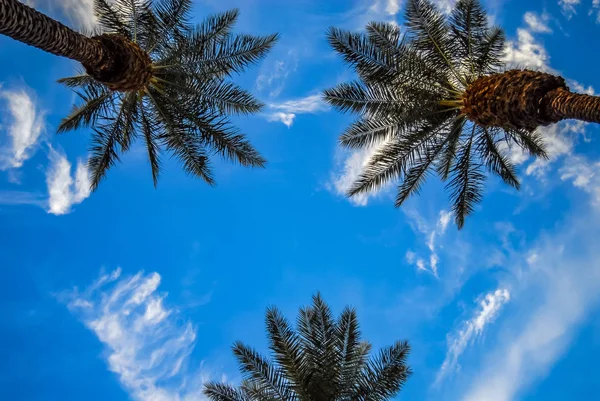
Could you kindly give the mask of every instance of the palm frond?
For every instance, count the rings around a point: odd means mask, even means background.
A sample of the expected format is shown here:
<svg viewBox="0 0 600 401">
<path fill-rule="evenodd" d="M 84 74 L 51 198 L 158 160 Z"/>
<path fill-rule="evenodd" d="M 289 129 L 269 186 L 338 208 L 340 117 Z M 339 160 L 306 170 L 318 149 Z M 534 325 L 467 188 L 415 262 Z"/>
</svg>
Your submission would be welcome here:
<svg viewBox="0 0 600 401">
<path fill-rule="evenodd" d="M 237 342 L 233 348 L 234 355 L 237 357 L 241 372 L 245 375 L 245 380 L 256 385 L 255 390 L 268 399 L 287 401 L 293 399 L 291 390 L 281 370 L 270 365 L 269 362 L 262 357 L 255 351 L 239 342 Z"/>
<path fill-rule="evenodd" d="M 409 188 L 418 189 L 418 185 L 424 177 L 425 170 L 421 179 L 411 182 L 416 169 L 412 171 L 413 175 L 408 176 L 411 171 L 411 165 L 417 162 L 419 166 L 429 168 L 433 160 L 425 161 L 432 145 L 435 143 L 440 129 L 440 124 L 427 123 L 418 128 L 412 133 L 398 137 L 389 143 L 384 143 L 373 156 L 358 179 L 348 193 L 349 197 L 379 189 L 393 179 L 400 178 L 406 173 L 404 179 L 409 178 L 406 184 L 413 183 Z"/>
<path fill-rule="evenodd" d="M 447 69 L 451 71 L 454 77 L 459 83 L 466 84 L 464 78 L 458 73 L 454 60 L 454 55 L 456 44 L 452 42 L 449 28 L 444 16 L 436 8 L 432 3 L 427 0 L 408 0 L 405 16 L 406 24 L 408 31 L 407 35 L 411 38 L 411 45 L 424 55 L 425 59 L 442 69 Z"/>
<path fill-rule="evenodd" d="M 485 128 L 478 128 L 480 132 L 478 136 L 480 140 L 478 144 L 478 151 L 483 155 L 483 159 L 486 163 L 488 170 L 496 174 L 507 184 L 517 189 L 520 189 L 520 184 L 516 174 L 515 166 L 503 150 L 499 149 L 498 146 L 499 141 L 495 140 L 491 131 Z"/>
<path fill-rule="evenodd" d="M 69 115 L 62 120 L 57 130 L 60 133 L 84 127 L 88 127 L 95 124 L 99 117 L 110 115 L 110 111 L 114 104 L 115 93 L 102 88 L 99 91 L 97 87 L 91 85 L 84 88 L 84 90 L 76 92 L 81 99 L 83 104 L 79 106 L 75 105 Z"/>
<path fill-rule="evenodd" d="M 267 334 L 269 341 L 269 347 L 273 353 L 274 360 L 282 367 L 284 375 L 300 399 L 307 399 L 307 395 L 302 385 L 306 380 L 307 373 L 309 373 L 301 347 L 301 340 L 299 336 L 290 326 L 287 320 L 277 308 L 272 307 L 267 310 L 266 316 Z"/>
<path fill-rule="evenodd" d="M 150 164 L 153 181 L 155 188 L 158 184 L 158 180 L 161 166 L 159 152 L 160 154 L 160 149 L 158 145 L 159 139 L 156 133 L 159 131 L 158 124 L 154 121 L 147 114 L 144 107 L 141 107 L 140 114 L 141 114 L 140 123 L 141 129 L 143 133 L 146 147 Z"/>
<path fill-rule="evenodd" d="M 458 147 L 460 142 L 461 135 L 466 123 L 466 117 L 459 117 L 454 120 L 447 138 L 447 142 L 438 162 L 438 173 L 444 182 L 448 177 L 455 161 Z"/>
<path fill-rule="evenodd" d="M 396 77 L 398 71 L 393 63 L 393 60 L 388 53 L 381 50 L 381 48 L 372 43 L 365 35 L 358 33 L 353 33 L 332 27 L 327 30 L 327 37 L 330 44 L 344 59 L 348 63 L 356 70 L 362 80 L 366 82 L 385 82 Z"/>
<path fill-rule="evenodd" d="M 450 196 L 452 204 L 452 211 L 455 217 L 455 221 L 459 229 L 463 227 L 465 218 L 473 212 L 475 205 L 481 201 L 485 176 L 481 171 L 481 165 L 475 158 L 473 150 L 474 135 L 476 127 L 473 126 L 472 133 L 460 151 L 457 162 L 452 172 L 452 178 L 447 187 L 451 192 Z"/>
<path fill-rule="evenodd" d="M 387 85 L 375 84 L 363 84 L 359 82 L 352 82 L 348 83 L 343 83 L 334 88 L 324 91 L 324 100 L 342 112 L 348 112 L 364 114 L 368 114 L 371 118 L 384 117 L 392 113 L 402 111 L 403 107 L 402 99 L 397 96 L 397 92 Z"/>
<path fill-rule="evenodd" d="M 223 383 L 209 382 L 204 385 L 204 394 L 212 401 L 250 401 L 250 400 L 243 391 L 229 385 Z"/>
<path fill-rule="evenodd" d="M 480 52 L 481 46 L 479 45 L 485 38 L 488 28 L 488 22 L 486 13 L 478 0 L 458 0 L 452 11 L 449 19 L 450 25 L 450 34 L 451 40 L 457 44 L 453 47 L 455 52 L 454 56 L 459 58 L 471 75 L 472 80 L 477 77 L 476 72 L 477 67 L 476 62 L 481 56 Z"/>
<path fill-rule="evenodd" d="M 107 0 L 94 0 L 94 13 L 103 31 L 107 33 L 115 33 L 123 36 L 131 40 L 132 35 L 130 29 L 124 21 L 123 19 L 123 15 L 118 13 Z"/>
<path fill-rule="evenodd" d="M 383 401 L 394 397 L 400 390 L 412 372 L 406 364 L 406 362 L 410 349 L 408 343 L 399 341 L 392 346 L 382 350 L 376 359 L 370 361 L 361 378 L 357 392 L 360 396 L 360 401 Z"/>
</svg>

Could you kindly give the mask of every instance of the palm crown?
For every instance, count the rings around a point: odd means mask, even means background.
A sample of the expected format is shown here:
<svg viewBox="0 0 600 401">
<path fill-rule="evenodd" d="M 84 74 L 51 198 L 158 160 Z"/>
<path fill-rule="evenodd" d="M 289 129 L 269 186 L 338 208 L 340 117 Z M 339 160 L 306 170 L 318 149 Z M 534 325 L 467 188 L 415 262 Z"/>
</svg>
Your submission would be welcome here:
<svg viewBox="0 0 600 401">
<path fill-rule="evenodd" d="M 82 102 L 60 123 L 59 132 L 93 125 L 93 143 L 89 165 L 92 177 L 92 188 L 96 187 L 107 171 L 131 145 L 136 138 L 141 137 L 145 143 L 155 185 L 158 179 L 161 165 L 161 152 L 166 151 L 180 160 L 187 172 L 200 177 L 210 184 L 214 184 L 209 157 L 215 153 L 246 166 L 265 166 L 265 160 L 230 122 L 226 116 L 258 112 L 262 106 L 252 95 L 228 80 L 232 74 L 242 72 L 246 67 L 262 58 L 277 40 L 277 35 L 262 37 L 232 34 L 231 30 L 238 16 L 237 10 L 210 17 L 197 26 L 189 23 L 192 0 L 133 1 L 129 0 L 95 0 L 95 10 L 102 33 L 115 34 L 109 38 L 122 38 L 140 47 L 142 57 L 151 57 L 150 63 L 139 62 L 141 66 L 148 65 L 146 73 L 151 76 L 142 78 L 147 84 L 141 89 L 135 86 L 127 91 L 127 79 L 120 83 L 117 91 L 86 74 L 59 81 L 75 89 Z M 137 77 L 126 77 L 135 83 Z"/>
<path fill-rule="evenodd" d="M 299 310 L 296 333 L 277 308 L 267 310 L 266 321 L 269 345 L 274 361 L 269 361 L 252 349 L 238 342 L 234 345 L 233 350 L 245 379 L 239 389 L 223 383 L 208 383 L 205 388 L 205 393 L 211 401 L 259 401 L 270 400 L 293 401 L 332 401 L 337 400 L 378 401 L 388 400 L 397 394 L 411 373 L 405 362 L 410 349 L 406 342 L 398 342 L 382 350 L 376 358 L 369 359 L 370 344 L 361 340 L 361 335 L 355 310 L 347 307 L 336 321 L 331 311 L 318 294 L 313 299 L 313 306 Z"/>
<path fill-rule="evenodd" d="M 475 80 L 503 69 L 504 34 L 500 28 L 489 26 L 485 12 L 477 0 L 458 0 L 448 19 L 427 0 L 408 0 L 405 17 L 405 33 L 394 24 L 372 23 L 367 26 L 366 33 L 352 33 L 333 28 L 328 33 L 330 43 L 358 73 L 359 81 L 342 84 L 325 92 L 324 99 L 339 110 L 361 114 L 361 118 L 344 132 L 340 140 L 342 145 L 354 149 L 380 145 L 349 192 L 350 196 L 380 188 L 396 178 L 400 180 L 396 202 L 397 208 L 419 189 L 431 172 L 436 172 L 447 185 L 456 222 L 459 228 L 481 199 L 487 171 L 497 175 L 506 183 L 516 188 L 520 186 L 514 166 L 507 152 L 510 146 L 516 144 L 532 155 L 545 157 L 543 144 L 536 130 L 516 124 L 493 124 L 483 113 L 473 118 L 481 106 L 466 102 Z M 503 111 L 493 110 L 492 118 Z M 485 106 L 494 110 L 494 104 Z"/>
</svg>

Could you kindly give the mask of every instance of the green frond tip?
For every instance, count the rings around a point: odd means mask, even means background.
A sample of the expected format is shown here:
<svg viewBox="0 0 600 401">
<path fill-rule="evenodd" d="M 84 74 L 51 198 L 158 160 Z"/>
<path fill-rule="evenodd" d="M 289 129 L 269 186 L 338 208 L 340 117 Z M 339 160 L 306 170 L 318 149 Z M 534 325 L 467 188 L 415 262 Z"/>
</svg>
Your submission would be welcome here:
<svg viewBox="0 0 600 401">
<path fill-rule="evenodd" d="M 133 141 L 142 139 L 147 154 L 153 185 L 157 186 L 163 164 L 162 159 L 165 153 L 178 160 L 186 172 L 201 179 L 210 185 L 216 185 L 211 161 L 215 156 L 248 167 L 265 167 L 266 161 L 245 135 L 231 121 L 232 116 L 258 114 L 265 106 L 248 91 L 234 83 L 231 77 L 263 59 L 280 37 L 276 34 L 261 36 L 234 33 L 234 26 L 240 12 L 236 9 L 207 17 L 203 22 L 195 23 L 192 17 L 193 0 L 95 0 L 95 14 L 103 32 L 121 35 L 138 44 L 152 59 L 153 74 L 146 86 L 134 91 L 116 92 L 84 73 L 74 77 L 64 78 L 58 81 L 74 90 L 79 100 L 58 128 L 59 132 L 91 127 L 93 131 L 89 165 L 92 177 L 92 188 L 96 188 L 111 167 L 120 161 L 120 156 L 131 148 Z"/>
<path fill-rule="evenodd" d="M 238 361 L 243 380 L 239 388 L 220 383 L 210 383 L 205 386 L 204 393 L 211 401 L 281 400 L 286 401 L 309 400 L 348 400 L 357 399 L 380 400 L 392 399 L 399 392 L 411 373 L 406 361 L 410 350 L 407 342 L 399 341 L 384 349 L 376 356 L 370 357 L 371 345 L 362 340 L 356 310 L 347 306 L 336 319 L 331 309 L 319 293 L 313 297 L 312 304 L 299 310 L 295 330 L 276 307 L 269 308 L 266 315 L 267 331 L 272 359 L 264 357 L 248 346 L 240 342 L 234 343 L 233 352 Z"/>
</svg>

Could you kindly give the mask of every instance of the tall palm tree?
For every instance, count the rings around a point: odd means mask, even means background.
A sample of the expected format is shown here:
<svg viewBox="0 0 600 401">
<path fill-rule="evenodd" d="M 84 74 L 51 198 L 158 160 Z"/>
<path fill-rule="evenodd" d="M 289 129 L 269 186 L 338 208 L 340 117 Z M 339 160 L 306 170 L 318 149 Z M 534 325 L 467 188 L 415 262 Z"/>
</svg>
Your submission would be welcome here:
<svg viewBox="0 0 600 401">
<path fill-rule="evenodd" d="M 481 198 L 487 171 L 500 176 L 503 181 L 518 189 L 520 185 L 514 164 L 506 151 L 515 144 L 533 156 L 546 157 L 543 139 L 536 129 L 568 118 L 600 123 L 600 98 L 570 92 L 563 78 L 541 72 L 525 70 L 504 70 L 503 61 L 505 36 L 500 28 L 489 26 L 486 14 L 478 0 L 458 0 L 448 19 L 429 0 L 407 0 L 404 29 L 392 24 L 370 23 L 364 34 L 347 32 L 334 28 L 329 29 L 328 37 L 332 46 L 357 72 L 359 80 L 343 84 L 324 92 L 325 100 L 341 111 L 358 113 L 361 117 L 345 131 L 340 139 L 342 145 L 354 149 L 379 146 L 348 194 L 352 196 L 377 189 L 396 179 L 400 181 L 396 202 L 398 208 L 413 194 L 419 191 L 425 179 L 434 171 L 447 183 L 456 223 L 460 229 Z"/>
<path fill-rule="evenodd" d="M 410 348 L 406 342 L 398 342 L 380 351 L 376 358 L 368 358 L 372 345 L 362 340 L 355 310 L 347 307 L 335 321 L 330 309 L 320 296 L 315 295 L 312 306 L 299 310 L 296 332 L 277 308 L 269 308 L 266 315 L 267 332 L 273 361 L 268 360 L 251 348 L 239 342 L 234 345 L 233 350 L 244 378 L 242 384 L 237 388 L 227 384 L 214 382 L 205 385 L 205 393 L 211 401 L 263 401 L 270 400 L 293 401 L 335 401 L 339 400 L 378 401 L 389 400 L 397 394 L 411 373 L 406 361 Z"/>
<path fill-rule="evenodd" d="M 95 0 L 94 10 L 99 24 L 99 33 L 90 37 L 78 33 L 16 0 L 0 0 L 0 33 L 48 52 L 80 62 L 86 71 L 80 75 L 59 81 L 75 89 L 82 101 L 60 125 L 59 132 L 94 126 L 93 143 L 89 165 L 94 189 L 122 152 L 129 150 L 134 139 L 142 137 L 145 142 L 155 186 L 158 179 L 161 162 L 160 153 L 164 149 L 181 160 L 186 171 L 205 180 L 208 184 L 214 184 L 209 163 L 209 155 L 216 153 L 246 166 L 264 166 L 265 161 L 239 131 L 231 125 L 226 116 L 230 114 L 246 114 L 258 112 L 262 106 L 253 96 L 226 79 L 261 59 L 277 40 L 277 34 L 264 37 L 231 34 L 232 27 L 238 16 L 237 10 L 210 17 L 197 26 L 189 21 L 193 0 Z"/>
</svg>

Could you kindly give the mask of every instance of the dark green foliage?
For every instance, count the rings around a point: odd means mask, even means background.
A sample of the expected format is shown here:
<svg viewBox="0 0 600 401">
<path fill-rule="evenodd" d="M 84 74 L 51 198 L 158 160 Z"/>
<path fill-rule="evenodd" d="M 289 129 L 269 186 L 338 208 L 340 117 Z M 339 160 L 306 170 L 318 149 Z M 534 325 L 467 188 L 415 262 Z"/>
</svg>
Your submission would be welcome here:
<svg viewBox="0 0 600 401">
<path fill-rule="evenodd" d="M 238 16 L 237 9 L 207 18 L 203 23 L 196 25 L 189 23 L 193 0 L 159 0 L 153 1 L 131 0 L 96 0 L 95 9 L 103 33 L 119 33 L 135 42 L 152 57 L 154 70 L 152 82 L 142 91 L 128 93 L 114 92 L 85 75 L 59 80 L 76 91 L 81 101 L 59 127 L 60 132 L 91 126 L 95 126 L 89 166 L 92 176 L 92 186 L 95 190 L 107 170 L 119 160 L 119 155 L 130 148 L 133 140 L 141 138 L 145 143 L 155 185 L 158 181 L 161 162 L 161 153 L 166 152 L 180 160 L 188 173 L 200 177 L 210 184 L 214 184 L 209 157 L 216 154 L 246 166 L 263 167 L 266 162 L 241 133 L 229 122 L 228 115 L 246 115 L 260 111 L 264 106 L 248 92 L 228 80 L 233 74 L 240 73 L 263 57 L 277 40 L 277 35 L 262 37 L 232 34 L 232 28 Z"/>
<path fill-rule="evenodd" d="M 318 294 L 313 299 L 312 306 L 300 309 L 297 320 L 297 331 L 293 330 L 288 322 L 276 308 L 268 309 L 266 317 L 267 334 L 272 355 L 272 361 L 265 358 L 252 349 L 241 343 L 237 343 L 232 347 L 244 379 L 239 388 L 221 383 L 209 383 L 205 385 L 205 393 L 211 401 L 264 401 L 269 400 L 292 401 L 382 401 L 391 399 L 399 392 L 411 373 L 406 361 L 410 348 L 406 342 L 399 342 L 382 350 L 376 357 L 369 359 L 370 344 L 362 341 L 355 310 L 347 307 L 336 320 L 328 306 Z"/>
<path fill-rule="evenodd" d="M 501 177 L 509 185 L 519 189 L 519 182 L 507 151 L 514 144 L 533 155 L 546 156 L 539 135 L 534 132 L 479 126 L 468 120 L 461 110 L 461 97 L 467 87 L 480 76 L 503 70 L 504 34 L 500 28 L 489 26 L 485 12 L 477 0 L 458 0 L 449 17 L 444 16 L 429 0 L 407 0 L 404 33 L 397 25 L 373 22 L 368 25 L 365 33 L 353 33 L 331 28 L 328 33 L 329 44 L 355 69 L 359 79 L 325 91 L 324 99 L 340 111 L 360 114 L 360 119 L 351 125 L 340 137 L 341 145 L 352 149 L 379 146 L 354 186 L 349 191 L 349 196 L 379 189 L 395 179 L 400 181 L 396 203 L 399 208 L 412 194 L 417 194 L 428 176 L 435 171 L 447 184 L 457 225 L 461 229 L 465 218 L 482 198 L 486 170 Z"/>
</svg>

